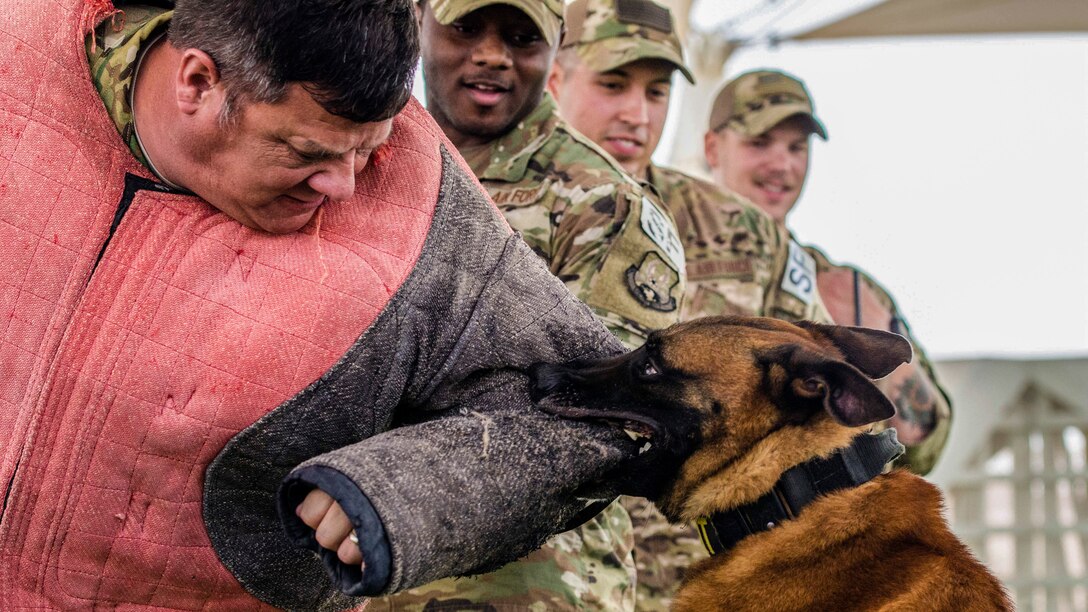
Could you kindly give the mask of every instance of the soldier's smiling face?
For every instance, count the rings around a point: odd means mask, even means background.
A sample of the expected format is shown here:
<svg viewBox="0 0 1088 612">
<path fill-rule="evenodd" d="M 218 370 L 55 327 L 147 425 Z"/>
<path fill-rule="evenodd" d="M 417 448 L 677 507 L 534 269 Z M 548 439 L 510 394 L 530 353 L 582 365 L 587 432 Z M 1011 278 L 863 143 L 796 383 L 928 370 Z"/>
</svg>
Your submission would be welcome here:
<svg viewBox="0 0 1088 612">
<path fill-rule="evenodd" d="M 555 47 L 549 44 L 531 18 L 522 11 L 510 5 L 490 5 L 470 13 L 448 25 L 438 24 L 429 5 L 425 2 L 421 8 L 422 54 L 428 110 L 457 147 L 486 143 L 506 133 L 529 114 L 540 102 L 548 72 L 555 53 Z"/>
<path fill-rule="evenodd" d="M 562 116 L 574 127 L 602 147 L 633 176 L 644 178 L 653 153 L 662 135 L 668 111 L 671 87 L 671 77 L 675 67 L 667 61 L 655 59 L 641 59 L 604 72 L 595 71 L 579 60 L 574 50 L 564 50 L 556 66 L 550 86 L 557 99 Z"/>
<path fill-rule="evenodd" d="M 751 200 L 778 222 L 784 224 L 786 217 L 798 200 L 808 172 L 809 158 L 810 123 L 799 115 L 783 121 L 759 136 L 745 136 L 726 126 L 716 132 L 707 132 L 705 140 L 705 155 L 715 181 L 720 185 Z"/>
</svg>

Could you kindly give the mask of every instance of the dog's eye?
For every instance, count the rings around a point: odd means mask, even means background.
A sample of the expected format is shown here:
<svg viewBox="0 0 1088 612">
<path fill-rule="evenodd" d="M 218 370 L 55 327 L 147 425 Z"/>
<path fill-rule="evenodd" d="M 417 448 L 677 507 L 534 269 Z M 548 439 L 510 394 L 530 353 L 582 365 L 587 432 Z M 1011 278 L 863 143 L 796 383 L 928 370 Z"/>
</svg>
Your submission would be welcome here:
<svg viewBox="0 0 1088 612">
<path fill-rule="evenodd" d="M 656 365 L 652 360 L 647 358 L 639 364 L 637 372 L 640 378 L 647 379 L 656 378 L 662 374 Z"/>
</svg>

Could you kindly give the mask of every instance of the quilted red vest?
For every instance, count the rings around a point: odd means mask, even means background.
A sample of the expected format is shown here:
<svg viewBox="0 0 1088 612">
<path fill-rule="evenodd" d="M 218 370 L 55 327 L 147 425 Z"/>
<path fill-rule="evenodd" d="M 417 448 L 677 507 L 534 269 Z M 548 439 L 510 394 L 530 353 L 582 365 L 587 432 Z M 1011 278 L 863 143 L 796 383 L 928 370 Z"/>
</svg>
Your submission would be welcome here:
<svg viewBox="0 0 1088 612">
<path fill-rule="evenodd" d="M 440 177 L 439 130 L 415 101 L 395 120 L 390 157 L 360 175 L 355 200 L 327 205 L 321 220 L 292 235 L 275 236 L 245 228 L 198 198 L 161 192 L 123 144 L 91 83 L 83 43 L 86 33 L 111 7 L 100 1 L 9 2 L 0 16 L 0 460 L 0 607 L 86 609 L 93 603 L 139 607 L 263 609 L 223 567 L 210 546 L 201 515 L 204 468 L 232 436 L 304 388 L 338 360 L 374 319 L 414 266 L 433 215 Z M 114 231 L 110 231 L 121 201 L 132 201 Z"/>
</svg>

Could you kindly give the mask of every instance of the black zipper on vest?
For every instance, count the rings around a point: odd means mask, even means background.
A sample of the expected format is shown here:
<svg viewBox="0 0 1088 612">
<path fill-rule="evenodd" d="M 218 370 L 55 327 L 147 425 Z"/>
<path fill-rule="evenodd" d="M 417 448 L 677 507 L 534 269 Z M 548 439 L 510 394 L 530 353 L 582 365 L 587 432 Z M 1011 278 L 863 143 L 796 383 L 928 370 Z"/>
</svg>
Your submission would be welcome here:
<svg viewBox="0 0 1088 612">
<path fill-rule="evenodd" d="M 92 269 L 92 273 L 96 269 L 122 220 L 130 207 L 137 192 L 141 190 L 146 190 L 167 193 L 189 194 L 187 192 L 179 191 L 161 183 L 132 174 L 126 172 L 124 189 L 121 199 L 117 205 L 114 217 L 110 227 L 108 236 L 102 246 Z"/>
<path fill-rule="evenodd" d="M 0 506 L 0 524 L 2 524 L 6 513 L 6 510 L 17 473 L 21 462 L 17 460 L 13 468 L 13 472 L 6 487 L 2 506 Z"/>
</svg>

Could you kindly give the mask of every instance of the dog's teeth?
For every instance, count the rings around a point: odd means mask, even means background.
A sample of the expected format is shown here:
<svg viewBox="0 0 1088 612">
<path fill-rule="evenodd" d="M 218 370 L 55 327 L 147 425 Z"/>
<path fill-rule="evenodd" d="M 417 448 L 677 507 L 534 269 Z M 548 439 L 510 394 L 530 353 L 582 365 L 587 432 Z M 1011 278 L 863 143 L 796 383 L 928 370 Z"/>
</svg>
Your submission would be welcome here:
<svg viewBox="0 0 1088 612">
<path fill-rule="evenodd" d="M 636 442 L 645 437 L 641 435 L 641 434 L 633 430 L 629 429 L 624 429 L 624 431 L 631 440 Z"/>
<path fill-rule="evenodd" d="M 651 442 L 647 441 L 645 445 L 641 447 L 638 451 L 640 455 L 650 450 L 652 445 Z"/>
</svg>

